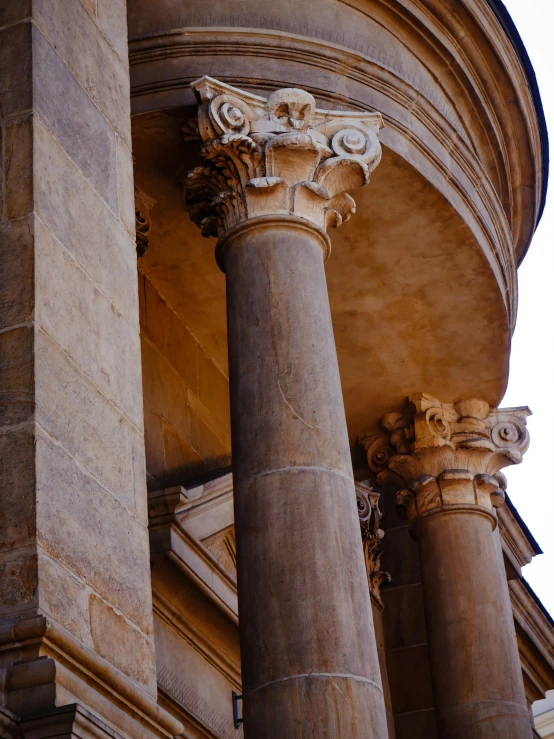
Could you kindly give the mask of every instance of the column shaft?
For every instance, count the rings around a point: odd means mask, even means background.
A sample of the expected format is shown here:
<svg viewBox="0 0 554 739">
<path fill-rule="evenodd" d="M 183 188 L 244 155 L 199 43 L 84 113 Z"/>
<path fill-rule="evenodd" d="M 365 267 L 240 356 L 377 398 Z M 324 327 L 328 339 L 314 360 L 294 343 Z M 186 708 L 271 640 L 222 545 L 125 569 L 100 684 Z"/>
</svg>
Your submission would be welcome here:
<svg viewBox="0 0 554 739">
<path fill-rule="evenodd" d="M 366 581 L 343 403 L 322 256 L 327 247 L 327 236 L 302 219 L 284 216 L 254 219 L 228 232 L 219 253 L 227 278 L 229 353 L 240 625 L 244 700 L 245 734 L 248 738 L 299 737 L 385 737 L 387 730 L 369 596 Z"/>
<path fill-rule="evenodd" d="M 443 510 L 417 519 L 415 523 L 420 555 L 426 620 L 439 739 L 521 739 L 532 736 L 529 716 L 526 707 L 514 625 L 506 577 L 492 529 L 492 515 L 473 510 L 451 512 Z"/>
</svg>

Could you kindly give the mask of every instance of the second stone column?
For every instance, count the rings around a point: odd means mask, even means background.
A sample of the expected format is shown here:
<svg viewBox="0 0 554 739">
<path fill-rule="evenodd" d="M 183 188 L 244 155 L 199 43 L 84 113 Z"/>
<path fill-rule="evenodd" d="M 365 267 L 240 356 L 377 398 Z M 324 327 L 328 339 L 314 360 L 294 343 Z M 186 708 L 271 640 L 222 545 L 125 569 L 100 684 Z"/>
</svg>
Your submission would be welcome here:
<svg viewBox="0 0 554 739">
<path fill-rule="evenodd" d="M 229 359 L 239 599 L 245 730 L 246 737 L 339 737 L 384 739 L 388 733 L 363 558 L 347 431 L 323 264 L 329 253 L 328 225 L 338 225 L 354 210 L 354 201 L 343 190 L 363 186 L 379 160 L 379 115 L 317 112 L 313 97 L 300 90 L 279 90 L 266 100 L 205 78 L 192 85 L 199 99 L 199 132 L 204 142 L 204 166 L 188 174 L 185 204 L 206 235 L 218 235 L 217 259 L 227 278 Z"/>
</svg>

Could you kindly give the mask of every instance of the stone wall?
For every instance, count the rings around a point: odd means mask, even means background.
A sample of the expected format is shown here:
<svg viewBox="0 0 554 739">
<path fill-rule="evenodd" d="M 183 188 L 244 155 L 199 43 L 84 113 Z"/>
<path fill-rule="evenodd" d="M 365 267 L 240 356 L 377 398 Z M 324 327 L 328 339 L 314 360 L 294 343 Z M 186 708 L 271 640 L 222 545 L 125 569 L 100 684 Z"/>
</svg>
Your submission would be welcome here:
<svg viewBox="0 0 554 739">
<path fill-rule="evenodd" d="M 230 453 L 229 387 L 227 378 L 209 357 L 182 320 L 146 276 L 141 274 L 139 278 L 139 294 L 141 313 L 141 335 L 144 393 L 146 452 L 147 471 L 152 475 L 189 463 Z"/>
<path fill-rule="evenodd" d="M 0 628 L 5 649 L 1 663 L 9 670 L 2 702 L 20 715 L 77 700 L 107 712 L 116 726 L 122 717 L 95 696 L 97 675 L 115 687 L 108 693 L 135 695 L 134 707 L 155 713 L 156 688 L 147 525 L 142 396 L 129 101 L 126 12 L 125 0 L 68 0 L 62 1 L 4 2 L 0 11 L 0 137 L 2 141 L 0 249 L 0 474 Z M 48 690 L 20 687 L 10 691 L 9 666 L 19 659 L 32 662 L 45 654 L 55 661 Z M 30 618 L 40 639 L 27 642 L 20 633 Z M 73 667 L 61 669 L 58 657 L 80 654 Z M 88 654 L 87 686 L 79 668 Z M 133 724 L 126 725 L 133 736 L 146 736 Z"/>
</svg>

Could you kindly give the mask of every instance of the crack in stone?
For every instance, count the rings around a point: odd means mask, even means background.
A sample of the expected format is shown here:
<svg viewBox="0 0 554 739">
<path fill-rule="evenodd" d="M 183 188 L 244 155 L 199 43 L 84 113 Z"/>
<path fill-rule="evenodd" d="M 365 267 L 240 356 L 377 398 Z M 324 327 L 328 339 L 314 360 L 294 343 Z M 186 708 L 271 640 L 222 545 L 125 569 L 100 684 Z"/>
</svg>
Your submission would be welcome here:
<svg viewBox="0 0 554 739">
<path fill-rule="evenodd" d="M 277 381 L 279 390 L 282 397 L 285 403 L 296 417 L 306 426 L 311 429 L 317 429 L 322 431 L 325 433 L 329 432 L 325 429 L 316 425 L 312 425 L 302 418 L 289 402 L 285 396 L 281 387 L 280 380 L 277 376 Z"/>
</svg>

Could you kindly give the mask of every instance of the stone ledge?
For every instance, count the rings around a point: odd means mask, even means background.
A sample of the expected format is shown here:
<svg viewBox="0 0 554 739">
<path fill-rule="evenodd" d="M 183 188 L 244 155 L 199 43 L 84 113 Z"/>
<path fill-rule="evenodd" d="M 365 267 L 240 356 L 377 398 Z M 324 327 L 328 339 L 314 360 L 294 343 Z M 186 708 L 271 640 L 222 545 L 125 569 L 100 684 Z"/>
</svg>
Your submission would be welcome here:
<svg viewBox="0 0 554 739">
<path fill-rule="evenodd" d="M 182 725 L 156 703 L 156 698 L 146 693 L 107 661 L 82 644 L 65 629 L 45 617 L 36 617 L 0 627 L 0 644 L 6 649 L 24 647 L 29 643 L 39 644 L 41 653 L 52 659 L 37 659 L 25 666 L 17 665 L 18 675 L 12 674 L 16 667 L 7 668 L 4 682 L 6 689 L 17 688 L 19 702 L 23 697 L 22 691 L 27 687 L 35 687 L 39 681 L 42 688 L 48 686 L 34 674 L 38 670 L 42 679 L 46 669 L 53 668 L 49 685 L 61 678 L 62 683 L 69 674 L 86 683 L 120 709 L 139 726 L 149 732 L 152 737 L 174 737 L 182 732 Z M 92 737 L 104 735 L 89 734 Z M 119 736 L 114 733 L 105 736 Z"/>
</svg>

